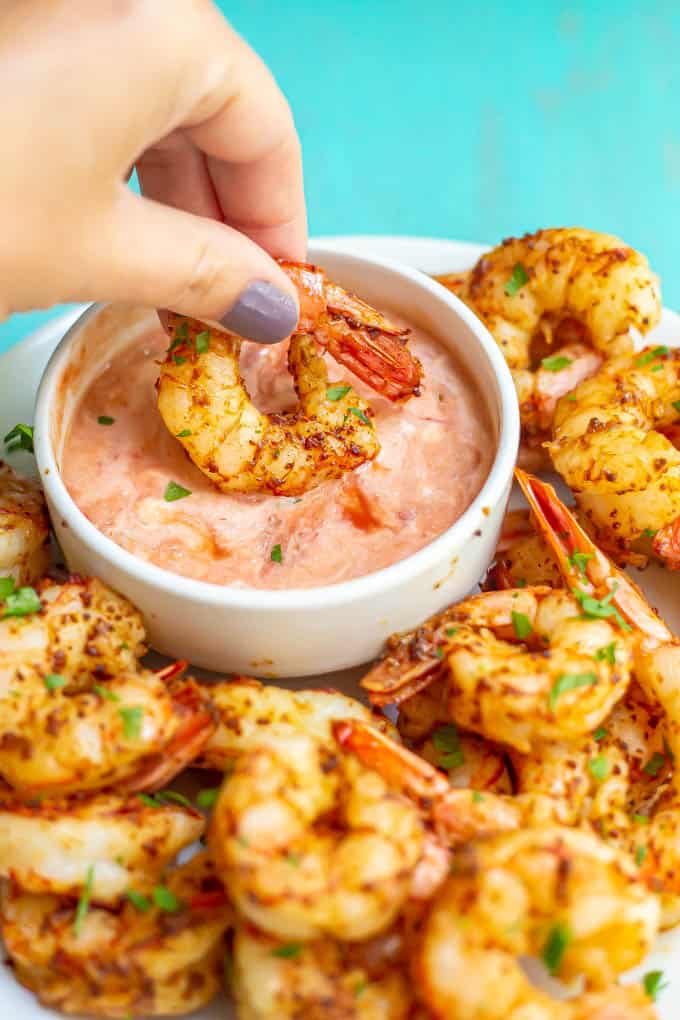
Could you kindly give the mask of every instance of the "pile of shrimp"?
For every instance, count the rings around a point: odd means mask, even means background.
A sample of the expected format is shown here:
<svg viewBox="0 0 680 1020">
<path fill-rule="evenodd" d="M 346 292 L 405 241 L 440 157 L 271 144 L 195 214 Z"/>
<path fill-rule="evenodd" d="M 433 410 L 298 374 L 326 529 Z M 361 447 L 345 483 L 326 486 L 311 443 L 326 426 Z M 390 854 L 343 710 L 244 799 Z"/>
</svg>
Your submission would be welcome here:
<svg viewBox="0 0 680 1020">
<path fill-rule="evenodd" d="M 547 574 L 523 588 L 487 592 L 449 609 L 414 634 L 392 638 L 382 661 L 363 679 L 373 707 L 331 690 L 293 691 L 241 677 L 202 685 L 186 677 L 182 662 L 153 673 L 142 662 L 146 650 L 143 620 L 126 600 L 95 579 L 40 580 L 20 554 L 0 603 L 0 930 L 15 977 L 46 1006 L 68 1014 L 119 1018 L 189 1014 L 226 991 L 241 1020 L 502 1020 L 654 1020 L 660 975 L 622 984 L 619 976 L 644 960 L 661 928 L 680 920 L 675 841 L 678 820 L 673 763 L 680 746 L 674 677 L 678 644 L 632 584 L 600 553 L 546 486 L 520 475 L 539 522 Z M 554 982 L 535 982 L 523 967 L 524 957 L 536 956 Z M 389 700 L 400 703 L 396 727 L 379 706 Z M 611 772 L 591 768 L 597 754 L 611 763 Z M 569 782 L 561 765 L 576 762 Z M 44 508 L 36 504 L 36 535 Z"/>
<path fill-rule="evenodd" d="M 644 335 L 658 323 L 662 309 L 658 279 L 651 271 L 645 257 L 614 236 L 580 228 L 552 228 L 506 240 L 482 256 L 471 270 L 440 275 L 435 278 L 459 297 L 482 319 L 501 349 L 512 372 L 518 396 L 522 426 L 521 463 L 534 470 L 550 465 L 542 445 L 551 438 L 557 402 L 611 359 L 631 356 L 635 333 Z"/>
</svg>

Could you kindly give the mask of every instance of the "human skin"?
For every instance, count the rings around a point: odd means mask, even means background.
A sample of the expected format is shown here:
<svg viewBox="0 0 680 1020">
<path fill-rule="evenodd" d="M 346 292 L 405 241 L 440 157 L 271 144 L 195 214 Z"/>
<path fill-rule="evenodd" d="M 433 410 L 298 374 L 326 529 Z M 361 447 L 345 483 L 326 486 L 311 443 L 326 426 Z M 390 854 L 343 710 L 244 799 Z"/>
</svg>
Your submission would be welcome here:
<svg viewBox="0 0 680 1020">
<path fill-rule="evenodd" d="M 296 291 L 271 256 L 302 260 L 306 251 L 306 221 L 299 141 L 288 104 L 264 65 L 208 0 L 4 0 L 0 6 L 0 136 L 4 140 L 0 172 L 0 319 L 11 313 L 64 301 L 111 300 L 134 302 L 232 324 L 252 321 L 253 338 L 269 342 L 289 335 L 297 319 Z M 135 165 L 144 197 L 137 196 L 126 184 Z"/>
</svg>

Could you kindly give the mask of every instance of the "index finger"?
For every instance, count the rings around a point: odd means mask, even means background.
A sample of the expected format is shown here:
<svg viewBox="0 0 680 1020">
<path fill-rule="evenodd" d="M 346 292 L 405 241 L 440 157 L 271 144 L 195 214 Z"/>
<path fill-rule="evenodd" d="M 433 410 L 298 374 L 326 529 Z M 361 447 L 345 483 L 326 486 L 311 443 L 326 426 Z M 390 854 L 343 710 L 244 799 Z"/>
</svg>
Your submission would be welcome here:
<svg viewBox="0 0 680 1020">
<path fill-rule="evenodd" d="M 209 172 L 225 222 L 247 235 L 271 254 L 301 261 L 306 257 L 307 225 L 300 143 L 289 106 L 271 74 L 262 61 L 226 23 L 221 22 L 228 35 L 222 42 L 228 58 L 223 69 L 220 104 L 209 116 L 189 126 L 185 131 L 196 146 L 205 153 Z"/>
</svg>

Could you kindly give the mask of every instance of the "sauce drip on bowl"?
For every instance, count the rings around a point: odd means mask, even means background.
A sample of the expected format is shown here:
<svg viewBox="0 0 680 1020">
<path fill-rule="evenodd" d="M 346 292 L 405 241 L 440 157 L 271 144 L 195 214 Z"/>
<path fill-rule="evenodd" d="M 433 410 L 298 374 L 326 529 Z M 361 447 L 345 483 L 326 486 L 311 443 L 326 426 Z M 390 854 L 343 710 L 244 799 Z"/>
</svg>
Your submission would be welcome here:
<svg viewBox="0 0 680 1020">
<path fill-rule="evenodd" d="M 422 395 L 399 407 L 380 397 L 328 357 L 329 379 L 347 379 L 372 405 L 382 449 L 376 460 L 297 498 L 219 493 L 187 458 L 179 442 L 167 431 L 157 410 L 154 385 L 167 340 L 160 329 L 117 356 L 91 384 L 78 405 L 66 440 L 62 462 L 62 475 L 74 501 L 99 530 L 136 556 L 179 574 L 222 585 L 261 588 L 307 588 L 349 580 L 398 562 L 429 543 L 454 523 L 478 493 L 491 466 L 495 450 L 492 428 L 479 393 L 446 349 L 421 330 L 413 329 L 409 343 L 425 368 Z M 240 366 L 255 403 L 267 412 L 292 407 L 295 397 L 286 365 L 286 344 L 268 347 L 244 342 Z"/>
</svg>

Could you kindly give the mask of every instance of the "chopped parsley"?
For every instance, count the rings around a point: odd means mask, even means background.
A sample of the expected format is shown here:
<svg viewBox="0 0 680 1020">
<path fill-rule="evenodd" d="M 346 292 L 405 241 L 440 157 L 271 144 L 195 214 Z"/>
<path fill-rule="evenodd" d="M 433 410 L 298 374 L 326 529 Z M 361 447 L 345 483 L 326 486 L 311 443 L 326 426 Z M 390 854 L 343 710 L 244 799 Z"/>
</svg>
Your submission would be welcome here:
<svg viewBox="0 0 680 1020">
<path fill-rule="evenodd" d="M 665 345 L 661 345 L 644 352 L 636 359 L 635 363 L 637 367 L 643 367 L 658 358 L 665 357 L 669 354 L 669 348 Z"/>
<path fill-rule="evenodd" d="M 634 822 L 637 824 L 645 825 L 649 824 L 650 820 L 649 816 L 644 814 L 634 813 L 632 817 Z"/>
<path fill-rule="evenodd" d="M 608 730 L 604 726 L 600 726 L 594 731 L 593 735 L 593 739 L 597 742 L 599 742 L 605 738 L 608 734 Z"/>
<path fill-rule="evenodd" d="M 591 686 L 597 683 L 597 674 L 592 672 L 577 674 L 561 674 L 554 683 L 549 696 L 550 709 L 554 711 L 557 702 L 559 698 L 563 693 L 587 686 Z"/>
<path fill-rule="evenodd" d="M 176 436 L 178 438 L 183 438 L 188 437 L 192 435 L 192 431 L 189 429 L 184 429 L 177 433 Z"/>
<path fill-rule="evenodd" d="M 680 400 L 678 400 L 672 402 L 672 406 L 674 410 L 680 413 Z"/>
<path fill-rule="evenodd" d="M 184 795 L 177 791 L 169 789 L 157 792 L 156 797 L 163 803 L 174 803 L 184 807 L 192 809 L 193 806 L 188 798 Z"/>
<path fill-rule="evenodd" d="M 522 287 L 524 287 L 529 281 L 529 277 L 527 271 L 521 263 L 516 263 L 513 268 L 511 276 L 504 286 L 504 291 L 507 296 L 514 297 Z"/>
<path fill-rule="evenodd" d="M 110 426 L 114 424 L 115 420 L 113 417 L 103 415 L 99 416 L 97 420 L 99 425 L 106 426 Z"/>
<path fill-rule="evenodd" d="M 13 576 L 0 577 L 0 599 L 4 599 L 15 590 L 15 580 Z"/>
<path fill-rule="evenodd" d="M 76 909 L 74 925 L 74 931 L 76 938 L 80 936 L 83 924 L 88 912 L 92 893 L 94 878 L 94 865 L 90 865 L 87 870 L 85 884 L 78 901 Z"/>
<path fill-rule="evenodd" d="M 4 441 L 8 453 L 12 453 L 18 450 L 23 450 L 34 454 L 34 432 L 33 427 L 25 424 L 19 423 L 9 432 L 4 436 Z"/>
<path fill-rule="evenodd" d="M 125 894 L 127 898 L 137 911 L 144 913 L 148 912 L 151 907 L 151 903 L 148 897 L 143 894 L 131 889 L 128 889 Z"/>
<path fill-rule="evenodd" d="M 604 754 L 600 754 L 589 760 L 588 767 L 591 774 L 596 780 L 601 781 L 607 778 L 610 770 L 610 766 L 607 758 Z"/>
<path fill-rule="evenodd" d="M 550 975 L 555 976 L 559 971 L 566 950 L 571 942 L 573 937 L 569 926 L 564 923 L 560 922 L 552 926 L 542 950 L 542 959 Z"/>
<path fill-rule="evenodd" d="M 642 865 L 647 855 L 647 849 L 643 844 L 637 848 L 635 855 L 635 862 L 638 867 Z"/>
<path fill-rule="evenodd" d="M 574 595 L 580 603 L 584 616 L 594 618 L 604 619 L 613 617 L 622 629 L 628 631 L 632 629 L 623 618 L 616 607 L 611 605 L 611 601 L 619 586 L 615 584 L 606 597 L 599 601 L 587 593 L 577 589 L 572 590 Z"/>
<path fill-rule="evenodd" d="M 65 686 L 67 684 L 67 680 L 62 676 L 58 674 L 49 674 L 43 680 L 48 691 L 53 691 Z"/>
<path fill-rule="evenodd" d="M 666 763 L 666 759 L 665 755 L 659 752 L 655 752 L 647 763 L 643 767 L 642 771 L 651 777 L 656 777 Z"/>
<path fill-rule="evenodd" d="M 614 666 L 616 662 L 616 650 L 617 646 L 616 642 L 611 642 L 611 643 L 598 649 L 595 654 L 596 661 L 605 661 Z"/>
<path fill-rule="evenodd" d="M 359 408 L 354 407 L 350 407 L 348 410 L 351 414 L 355 415 L 361 422 L 367 426 L 371 424 L 370 420 L 364 412 Z"/>
<path fill-rule="evenodd" d="M 197 354 L 201 354 L 205 353 L 209 350 L 210 340 L 210 335 L 209 331 L 203 331 L 198 333 L 195 340 L 195 346 Z"/>
<path fill-rule="evenodd" d="M 485 800 L 483 794 L 476 790 L 475 789 L 472 793 L 472 803 L 481 803 Z"/>
<path fill-rule="evenodd" d="M 575 551 L 568 559 L 569 564 L 579 572 L 582 576 L 586 576 L 586 565 L 593 557 L 594 553 Z"/>
<path fill-rule="evenodd" d="M 350 392 L 352 386 L 339 384 L 340 385 L 334 385 L 327 388 L 326 393 L 327 399 L 334 402 L 340 400 Z"/>
<path fill-rule="evenodd" d="M 642 983 L 646 994 L 652 1001 L 656 1001 L 657 997 L 664 989 L 668 987 L 668 982 L 664 982 L 664 975 L 663 971 L 651 971 L 644 975 Z"/>
<path fill-rule="evenodd" d="M 185 320 L 175 329 L 175 339 L 173 342 L 173 346 L 177 346 L 188 339 L 189 335 L 189 325 L 187 320 Z"/>
<path fill-rule="evenodd" d="M 180 366 L 186 363 L 186 357 L 179 355 L 173 355 L 172 358 L 173 362 L 177 365 Z"/>
<path fill-rule="evenodd" d="M 445 635 L 448 637 L 453 637 L 458 632 L 458 628 L 456 627 L 448 627 L 445 631 Z"/>
<path fill-rule="evenodd" d="M 271 561 L 281 564 L 283 560 L 282 548 L 280 544 L 276 544 L 271 550 L 270 557 Z"/>
<path fill-rule="evenodd" d="M 285 959 L 289 959 L 296 958 L 301 952 L 303 948 L 302 943 L 296 942 L 291 942 L 279 946 L 272 950 L 272 956 Z"/>
<path fill-rule="evenodd" d="M 557 355 L 542 359 L 541 364 L 543 368 L 550 372 L 559 372 L 566 368 L 573 363 L 571 359 L 563 355 Z"/>
<path fill-rule="evenodd" d="M 438 764 L 445 769 L 451 769 L 461 766 L 464 762 L 464 754 L 461 747 L 457 727 L 453 722 L 439 727 L 432 733 L 432 741 L 435 748 L 439 753 L 438 758 Z"/>
<path fill-rule="evenodd" d="M 365 978 L 360 978 L 357 982 L 354 987 L 354 994 L 356 998 L 360 997 L 364 992 L 369 984 Z"/>
<path fill-rule="evenodd" d="M 120 697 L 112 691 L 100 684 L 93 684 L 93 691 L 103 699 L 112 702 L 116 702 L 120 701 Z"/>
<path fill-rule="evenodd" d="M 649 528 L 645 528 L 642 533 L 643 536 L 649 538 L 653 538 L 657 535 L 657 531 Z"/>
<path fill-rule="evenodd" d="M 533 629 L 529 619 L 527 615 L 513 611 L 512 610 L 511 616 L 512 624 L 515 634 L 519 640 L 524 640 L 532 633 Z"/>
<path fill-rule="evenodd" d="M 211 809 L 215 804 L 218 798 L 220 790 L 219 786 L 214 788 L 206 788 L 199 791 L 196 798 L 196 802 L 199 807 L 206 810 Z"/>
<path fill-rule="evenodd" d="M 174 481 L 170 481 L 167 485 L 163 497 L 166 502 L 172 502 L 182 499 L 191 495 L 191 491 L 185 488 Z"/>
<path fill-rule="evenodd" d="M 437 647 L 435 651 L 435 654 L 438 659 L 443 659 L 445 654 L 443 649 L 441 647 Z"/>
<path fill-rule="evenodd" d="M 173 892 L 164 886 L 156 886 L 152 893 L 153 901 L 159 909 L 167 913 L 173 913 L 178 911 L 181 905 L 180 902 Z"/>
<path fill-rule="evenodd" d="M 123 727 L 124 737 L 129 740 L 133 740 L 138 739 L 141 733 L 141 729 L 143 716 L 143 708 L 139 706 L 125 707 L 119 709 L 119 714 L 123 722 Z"/>
<path fill-rule="evenodd" d="M 42 606 L 37 593 L 32 587 L 23 587 L 16 590 L 13 590 L 4 596 L 5 605 L 1 615 L 2 618 L 15 617 L 22 617 L 34 614 L 40 612 Z"/>
</svg>

